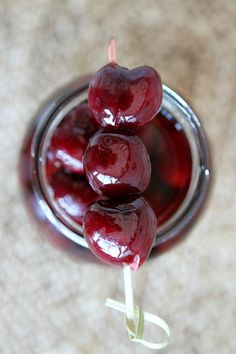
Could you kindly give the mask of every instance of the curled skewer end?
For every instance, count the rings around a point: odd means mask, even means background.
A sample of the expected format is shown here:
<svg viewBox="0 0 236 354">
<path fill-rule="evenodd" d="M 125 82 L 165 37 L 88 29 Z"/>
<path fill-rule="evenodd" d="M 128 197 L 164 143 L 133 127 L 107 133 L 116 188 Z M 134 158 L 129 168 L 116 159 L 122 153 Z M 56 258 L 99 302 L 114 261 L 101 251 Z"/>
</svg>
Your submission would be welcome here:
<svg viewBox="0 0 236 354">
<path fill-rule="evenodd" d="M 137 306 L 134 306 L 133 290 L 132 285 L 132 277 L 131 270 L 130 266 L 126 265 L 123 268 L 124 283 L 125 297 L 125 304 L 119 302 L 108 298 L 105 305 L 111 308 L 121 312 L 125 314 L 126 320 L 126 326 L 128 334 L 130 340 L 141 344 L 147 348 L 156 350 L 165 348 L 168 344 L 170 335 L 170 329 L 168 325 L 164 320 L 157 316 L 143 311 Z M 152 323 L 161 328 L 165 333 L 167 337 L 165 341 L 155 343 L 148 341 L 143 338 L 144 322 L 146 321 Z"/>
</svg>

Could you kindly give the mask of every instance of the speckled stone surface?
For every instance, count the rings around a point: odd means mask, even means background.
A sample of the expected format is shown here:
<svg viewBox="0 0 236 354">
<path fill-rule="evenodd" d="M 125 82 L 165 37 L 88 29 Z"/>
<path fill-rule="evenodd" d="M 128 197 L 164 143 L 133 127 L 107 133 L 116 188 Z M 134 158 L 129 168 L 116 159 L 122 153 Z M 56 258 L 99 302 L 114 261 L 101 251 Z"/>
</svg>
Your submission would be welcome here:
<svg viewBox="0 0 236 354">
<path fill-rule="evenodd" d="M 151 0 L 138 1 L 92 0 L 69 1 L 45 0 L 32 1 L 22 0 L 0 0 L 0 133 L 1 163 L 0 184 L 1 188 L 0 203 L 1 214 L 0 251 L 0 354 L 65 354 L 146 353 L 151 352 L 127 340 L 122 315 L 103 307 L 106 296 L 123 299 L 122 274 L 118 270 L 74 262 L 42 240 L 33 222 L 25 211 L 20 194 L 16 169 L 21 141 L 31 118 L 40 104 L 53 90 L 81 74 L 95 71 L 106 62 L 106 45 L 111 34 L 117 38 L 119 64 L 131 67 L 147 64 L 158 69 L 164 81 L 189 100 L 199 114 L 206 130 L 211 144 L 214 169 L 214 183 L 208 205 L 204 213 L 185 241 L 167 253 L 146 264 L 135 277 L 135 293 L 137 300 L 147 310 L 158 314 L 168 321 L 172 330 L 170 345 L 162 353 L 187 354 L 230 354 L 236 351 L 236 283 L 235 279 L 236 271 L 236 152 L 236 5 L 235 1 Z"/>
</svg>

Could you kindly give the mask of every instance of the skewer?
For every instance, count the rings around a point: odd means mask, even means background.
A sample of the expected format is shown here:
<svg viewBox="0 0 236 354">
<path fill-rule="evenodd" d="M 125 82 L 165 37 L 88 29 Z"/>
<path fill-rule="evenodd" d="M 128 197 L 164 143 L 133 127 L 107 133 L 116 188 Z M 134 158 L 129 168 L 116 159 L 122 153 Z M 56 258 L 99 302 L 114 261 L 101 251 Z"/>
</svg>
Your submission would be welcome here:
<svg viewBox="0 0 236 354">
<path fill-rule="evenodd" d="M 108 49 L 108 59 L 109 63 L 115 64 L 117 63 L 116 56 L 116 45 L 114 37 L 112 37 L 109 42 Z"/>
<path fill-rule="evenodd" d="M 125 296 L 126 312 L 126 316 L 128 320 L 135 320 L 134 301 L 133 294 L 132 279 L 131 270 L 130 266 L 126 265 L 123 268 L 124 286 Z"/>
</svg>

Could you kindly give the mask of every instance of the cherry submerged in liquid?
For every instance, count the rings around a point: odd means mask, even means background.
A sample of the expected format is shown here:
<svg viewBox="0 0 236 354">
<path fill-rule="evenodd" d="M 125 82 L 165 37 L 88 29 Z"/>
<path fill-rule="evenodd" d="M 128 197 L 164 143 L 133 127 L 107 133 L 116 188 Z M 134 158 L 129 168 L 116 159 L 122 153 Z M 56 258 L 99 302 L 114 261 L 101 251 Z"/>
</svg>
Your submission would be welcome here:
<svg viewBox="0 0 236 354">
<path fill-rule="evenodd" d="M 163 109 L 161 111 L 153 121 L 135 132 L 145 145 L 150 156 L 152 170 L 151 175 L 151 179 L 148 187 L 143 196 L 151 205 L 156 215 L 159 226 L 169 219 L 181 205 L 186 195 L 190 183 L 192 166 L 191 153 L 189 145 L 184 132 L 181 126 L 167 110 Z M 61 186 L 63 192 L 61 193 L 58 185 L 54 195 L 60 196 L 60 199 L 56 198 L 55 202 L 65 200 L 67 204 L 63 211 L 75 221 L 82 226 L 83 215 L 80 214 L 78 219 L 70 213 L 75 209 L 69 205 L 70 201 L 82 204 L 81 210 L 85 213 L 85 207 L 88 203 L 87 193 L 82 193 L 80 188 L 70 188 L 70 178 L 73 186 L 75 186 L 75 174 L 71 175 L 66 171 L 66 182 L 65 186 Z M 63 171 L 60 170 L 60 181 L 64 182 L 62 176 Z M 90 199 L 94 201 L 94 194 Z M 88 184 L 84 180 L 82 184 Z M 83 196 L 87 199 L 83 202 Z M 60 209 L 61 203 L 57 203 Z M 50 188 L 54 188 L 52 183 Z M 86 189 L 90 190 L 89 185 Z M 71 190 L 73 195 L 70 196 Z"/>
</svg>

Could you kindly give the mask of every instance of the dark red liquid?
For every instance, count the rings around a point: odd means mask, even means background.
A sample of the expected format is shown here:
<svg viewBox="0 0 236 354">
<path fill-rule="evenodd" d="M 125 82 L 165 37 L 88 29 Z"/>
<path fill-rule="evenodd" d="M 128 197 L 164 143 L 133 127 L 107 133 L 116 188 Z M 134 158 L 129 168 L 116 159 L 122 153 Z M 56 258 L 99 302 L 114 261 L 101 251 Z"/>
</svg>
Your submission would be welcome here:
<svg viewBox="0 0 236 354">
<path fill-rule="evenodd" d="M 146 146 L 150 156 L 152 169 L 151 180 L 148 188 L 143 196 L 148 200 L 156 214 L 159 226 L 171 217 L 179 207 L 185 198 L 190 183 L 192 167 L 191 151 L 185 134 L 181 126 L 173 117 L 170 113 L 163 109 L 152 123 L 142 129 L 138 134 Z"/>
</svg>

